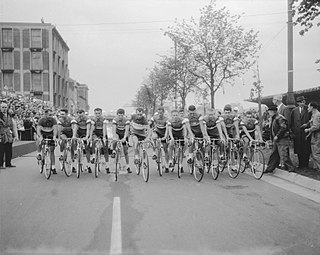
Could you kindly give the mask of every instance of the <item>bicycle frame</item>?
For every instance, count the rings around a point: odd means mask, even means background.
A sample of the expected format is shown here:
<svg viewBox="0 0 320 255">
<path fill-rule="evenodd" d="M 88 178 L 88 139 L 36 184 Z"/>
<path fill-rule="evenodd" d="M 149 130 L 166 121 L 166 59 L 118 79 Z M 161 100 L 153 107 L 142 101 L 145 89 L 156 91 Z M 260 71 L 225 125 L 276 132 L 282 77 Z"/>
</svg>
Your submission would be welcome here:
<svg viewBox="0 0 320 255">
<path fill-rule="evenodd" d="M 52 166 L 51 155 L 52 155 L 50 142 L 51 142 L 54 140 L 45 138 L 41 142 L 41 160 L 38 160 L 38 164 L 40 169 L 40 174 L 42 174 L 44 169 L 45 178 L 46 177 L 48 180 L 51 176 Z"/>
</svg>

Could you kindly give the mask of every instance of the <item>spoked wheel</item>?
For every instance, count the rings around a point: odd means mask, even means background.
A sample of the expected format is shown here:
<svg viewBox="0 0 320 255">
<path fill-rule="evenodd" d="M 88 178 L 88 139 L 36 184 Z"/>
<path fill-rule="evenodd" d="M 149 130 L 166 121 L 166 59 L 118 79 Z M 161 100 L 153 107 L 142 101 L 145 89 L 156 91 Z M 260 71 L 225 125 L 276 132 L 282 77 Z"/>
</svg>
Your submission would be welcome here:
<svg viewBox="0 0 320 255">
<path fill-rule="evenodd" d="M 210 170 L 213 178 L 215 181 L 218 177 L 220 172 L 219 169 L 220 162 L 219 161 L 219 155 L 218 150 L 212 150 L 211 155 L 210 166 Z"/>
<path fill-rule="evenodd" d="M 156 161 L 157 165 L 157 169 L 160 176 L 162 176 L 163 172 L 162 163 L 162 152 L 161 147 L 159 148 L 157 148 L 157 157 Z"/>
<path fill-rule="evenodd" d="M 148 182 L 149 178 L 149 161 L 148 156 L 146 151 L 143 151 L 142 169 L 142 171 L 143 179 L 146 181 L 144 182 Z"/>
<path fill-rule="evenodd" d="M 140 173 L 142 161 L 142 159 L 139 153 L 138 162 L 136 163 L 137 162 L 134 163 L 137 175 L 141 174 Z"/>
<path fill-rule="evenodd" d="M 247 168 L 251 165 L 250 164 L 248 160 L 246 162 L 243 157 L 244 152 L 244 148 L 242 147 L 240 147 L 239 150 L 239 154 L 241 159 L 240 162 L 240 170 L 239 168 L 240 173 L 244 173 L 246 169 Z"/>
<path fill-rule="evenodd" d="M 77 154 L 77 158 L 78 156 L 77 160 L 76 173 L 78 179 L 80 176 L 81 171 L 82 173 L 82 165 L 83 167 L 82 162 L 82 152 L 80 149 Z"/>
<path fill-rule="evenodd" d="M 100 170 L 100 153 L 99 149 L 97 149 L 95 155 L 95 170 L 94 168 L 95 177 L 97 178 L 99 174 Z"/>
<path fill-rule="evenodd" d="M 230 152 L 230 156 L 227 164 L 228 168 L 228 172 L 230 177 L 232 178 L 236 178 L 239 174 L 240 170 L 240 163 L 241 159 L 238 150 L 231 150 Z"/>
<path fill-rule="evenodd" d="M 194 165 L 194 169 L 193 173 L 194 175 L 194 177 L 199 183 L 202 179 L 204 174 L 204 162 L 202 153 L 199 151 L 196 152 L 196 153 Z"/>
<path fill-rule="evenodd" d="M 51 177 L 52 165 L 50 155 L 49 151 L 48 153 L 47 151 L 44 155 L 44 173 L 46 178 L 49 179 Z"/>
<path fill-rule="evenodd" d="M 116 153 L 115 162 L 115 181 L 119 180 L 118 179 L 118 176 L 120 167 L 120 163 L 119 160 L 120 162 L 120 157 L 119 152 Z"/>
<path fill-rule="evenodd" d="M 64 152 L 63 159 L 63 169 L 67 177 L 70 177 L 72 173 L 72 166 L 73 168 L 72 164 L 73 160 L 72 161 L 71 151 L 70 149 L 66 149 Z"/>
<path fill-rule="evenodd" d="M 179 148 L 178 147 L 176 157 L 177 165 L 178 169 L 177 167 L 178 178 L 181 178 L 181 169 L 182 165 L 180 165 L 181 163 L 182 154 L 182 150 L 183 149 Z"/>
<path fill-rule="evenodd" d="M 253 154 L 252 156 L 251 163 L 251 170 L 253 174 L 254 177 L 259 180 L 263 175 L 265 168 L 264 156 L 261 150 L 257 149 L 256 149 Z"/>
<path fill-rule="evenodd" d="M 40 160 L 38 160 L 38 165 L 39 169 L 41 175 L 42 174 L 44 169 L 44 159 L 43 158 Z"/>
</svg>

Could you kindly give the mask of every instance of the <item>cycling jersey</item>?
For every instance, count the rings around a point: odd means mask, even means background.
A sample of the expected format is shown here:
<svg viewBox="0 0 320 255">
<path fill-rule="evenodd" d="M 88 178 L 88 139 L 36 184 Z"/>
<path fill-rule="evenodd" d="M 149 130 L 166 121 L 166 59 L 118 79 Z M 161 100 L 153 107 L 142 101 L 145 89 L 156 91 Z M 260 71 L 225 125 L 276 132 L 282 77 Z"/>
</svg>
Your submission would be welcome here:
<svg viewBox="0 0 320 255">
<path fill-rule="evenodd" d="M 91 125 L 91 120 L 86 116 L 81 117 L 79 116 L 77 117 L 71 121 L 72 124 L 76 124 L 78 126 L 77 133 L 78 137 L 82 138 L 86 136 L 87 132 L 87 124 L 90 123 Z"/>
<path fill-rule="evenodd" d="M 234 137 L 234 133 L 235 131 L 234 122 L 239 120 L 237 116 L 233 114 L 225 114 L 221 116 L 225 124 L 227 131 L 228 134 L 231 138 Z"/>
<path fill-rule="evenodd" d="M 60 125 L 62 127 L 61 132 L 61 134 L 65 134 L 68 138 L 71 138 L 72 136 L 72 126 L 71 128 L 72 122 L 72 118 L 68 116 L 64 116 L 66 117 L 59 117 L 58 121 L 58 125 Z"/>
<path fill-rule="evenodd" d="M 173 137 L 178 139 L 183 138 L 183 128 L 185 123 L 185 119 L 181 117 L 177 116 L 179 117 L 174 117 L 168 120 L 168 126 L 171 126 L 172 128 L 172 133 Z"/>
<path fill-rule="evenodd" d="M 136 114 L 133 114 L 130 121 L 130 128 L 131 134 L 137 135 L 140 136 L 145 137 L 147 136 L 146 127 L 148 124 L 148 122 L 145 116 L 138 117 Z"/>
<path fill-rule="evenodd" d="M 199 120 L 201 115 L 197 113 L 189 113 L 185 121 L 188 122 L 189 122 L 191 129 L 192 133 L 198 138 L 202 138 L 203 137 L 202 132 L 200 126 L 200 120 Z"/>
<path fill-rule="evenodd" d="M 168 122 L 168 118 L 164 116 L 156 115 L 152 117 L 150 121 L 151 121 L 151 126 L 154 126 L 153 130 L 161 137 L 164 137 L 166 130 L 166 126 Z"/>
<path fill-rule="evenodd" d="M 92 125 L 96 126 L 95 127 L 94 132 L 93 130 L 93 134 L 94 134 L 99 137 L 102 138 L 103 136 L 103 125 L 107 123 L 109 121 L 103 117 L 93 117 L 93 119 L 91 119 Z"/>
<path fill-rule="evenodd" d="M 42 127 L 41 130 L 45 132 L 53 132 L 53 126 L 57 125 L 57 123 L 56 119 L 50 116 L 45 116 L 41 118 L 38 123 L 39 124 L 37 125 Z"/>
<path fill-rule="evenodd" d="M 211 116 L 207 115 L 208 116 L 200 117 L 200 120 L 201 122 L 202 120 L 206 127 L 208 135 L 212 138 L 219 138 L 219 132 L 217 128 L 217 124 L 222 121 L 222 118 L 220 117 Z"/>
<path fill-rule="evenodd" d="M 256 125 L 260 124 L 259 123 L 258 120 L 254 118 L 243 118 L 240 122 L 239 124 L 241 128 L 242 127 L 244 126 L 248 129 L 247 130 L 254 140 L 255 137 L 255 135 Z M 244 131 L 242 131 L 240 136 L 245 135 Z"/>
<path fill-rule="evenodd" d="M 129 120 L 125 117 L 121 117 L 117 116 L 113 119 L 112 124 L 116 126 L 116 134 L 118 134 L 119 138 L 122 139 L 124 137 L 125 131 L 126 126 L 130 124 Z"/>
</svg>

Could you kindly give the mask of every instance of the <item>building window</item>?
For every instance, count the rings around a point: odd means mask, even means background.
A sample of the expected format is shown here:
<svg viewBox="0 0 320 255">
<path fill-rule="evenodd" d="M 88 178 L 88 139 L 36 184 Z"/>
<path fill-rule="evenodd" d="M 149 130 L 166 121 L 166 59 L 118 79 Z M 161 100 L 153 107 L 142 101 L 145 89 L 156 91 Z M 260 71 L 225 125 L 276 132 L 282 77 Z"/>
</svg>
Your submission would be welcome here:
<svg viewBox="0 0 320 255">
<path fill-rule="evenodd" d="M 6 93 L 6 94 L 10 91 L 11 91 L 15 90 L 13 88 L 13 73 L 3 73 L 3 88 Z"/>
<path fill-rule="evenodd" d="M 42 53 L 40 52 L 32 52 L 31 59 L 31 70 L 40 70 L 44 69 L 42 67 Z"/>
<path fill-rule="evenodd" d="M 2 48 L 13 48 L 13 33 L 12 29 L 8 28 L 3 28 L 2 31 Z"/>
<path fill-rule="evenodd" d="M 31 48 L 42 48 L 42 42 L 41 33 L 41 29 L 31 29 Z"/>
<path fill-rule="evenodd" d="M 41 77 L 41 73 L 32 73 L 32 89 L 34 92 L 38 92 L 43 91 L 42 86 Z"/>
<path fill-rule="evenodd" d="M 13 67 L 13 52 L 2 52 L 3 62 L 3 64 L 2 69 L 5 70 L 11 70 L 15 69 Z"/>
</svg>

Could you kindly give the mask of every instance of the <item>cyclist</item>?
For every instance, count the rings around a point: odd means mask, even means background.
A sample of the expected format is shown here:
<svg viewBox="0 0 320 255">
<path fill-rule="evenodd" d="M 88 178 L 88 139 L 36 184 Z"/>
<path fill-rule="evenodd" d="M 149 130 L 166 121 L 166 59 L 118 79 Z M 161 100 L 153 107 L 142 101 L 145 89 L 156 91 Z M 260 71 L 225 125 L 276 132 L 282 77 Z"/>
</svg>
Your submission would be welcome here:
<svg viewBox="0 0 320 255">
<path fill-rule="evenodd" d="M 169 138 L 170 136 L 169 149 L 169 168 L 173 168 L 173 161 L 172 163 L 174 142 L 176 140 L 183 140 L 185 141 L 180 141 L 180 144 L 182 148 L 182 152 L 184 152 L 184 148 L 185 144 L 187 131 L 186 128 L 185 123 L 185 119 L 180 116 L 178 110 L 175 109 L 171 111 L 171 117 L 168 121 L 167 127 L 168 133 Z M 184 171 L 182 166 L 183 158 L 182 156 L 180 159 L 181 160 L 180 164 L 181 168 L 181 173 L 185 172 Z M 166 173 L 168 173 L 170 169 L 166 169 Z"/>
<path fill-rule="evenodd" d="M 201 115 L 196 112 L 196 108 L 194 105 L 190 105 L 188 108 L 188 114 L 185 120 L 186 128 L 188 132 L 188 137 L 190 138 L 191 142 L 190 146 L 189 147 L 189 153 L 187 161 L 188 164 L 192 164 L 193 160 L 194 140 L 194 138 L 203 138 L 203 134 L 200 125 L 200 117 Z"/>
<path fill-rule="evenodd" d="M 39 119 L 37 126 L 37 149 L 38 153 L 37 156 L 37 160 L 41 160 L 41 150 L 42 144 L 41 144 L 43 139 L 51 139 L 50 146 L 51 156 L 52 168 L 52 172 L 53 174 L 57 174 L 55 166 L 55 155 L 54 153 L 55 145 L 57 137 L 57 123 L 56 119 L 52 116 L 52 111 L 50 108 L 46 108 L 45 110 L 44 108 L 44 116 Z"/>
<path fill-rule="evenodd" d="M 66 139 L 69 138 L 76 138 L 76 134 L 75 130 L 72 129 L 72 121 L 73 119 L 69 116 L 68 115 L 68 110 L 66 109 L 61 109 L 59 115 L 57 123 L 58 123 L 58 137 L 60 137 L 61 141 L 60 146 L 60 150 L 61 154 L 59 158 L 59 161 L 63 161 L 63 152 L 66 146 Z M 71 146 L 71 153 L 73 159 L 74 153 L 74 146 L 75 145 Z"/>
<path fill-rule="evenodd" d="M 226 104 L 224 108 L 224 113 L 221 115 L 222 119 L 221 123 L 222 125 L 222 129 L 224 134 L 227 139 L 234 138 L 238 140 L 239 140 L 240 135 L 239 134 L 239 119 L 236 115 L 231 113 L 232 109 L 231 105 L 230 104 Z"/>
<path fill-rule="evenodd" d="M 224 152 L 223 151 L 223 146 L 226 142 L 222 132 L 221 124 L 222 118 L 218 116 L 218 112 L 211 108 L 210 108 L 206 110 L 208 111 L 207 115 L 203 117 L 200 117 L 200 126 L 205 139 L 207 140 L 207 145 L 205 149 L 205 160 L 208 161 L 209 157 L 208 152 L 209 154 L 210 147 L 210 143 L 211 139 L 220 139 L 220 141 L 215 141 L 215 144 L 219 146 L 220 148 L 220 153 Z M 220 159 L 224 156 L 220 155 Z"/>
<path fill-rule="evenodd" d="M 123 149 L 125 157 L 126 163 L 126 169 L 128 173 L 132 173 L 129 166 L 129 159 L 127 141 L 128 143 L 129 130 L 129 126 L 130 122 L 129 121 L 125 116 L 125 110 L 121 108 L 117 110 L 117 116 L 113 119 L 112 123 L 112 127 L 113 137 L 115 141 L 122 140 L 121 141 L 123 145 Z M 116 153 L 115 149 L 116 147 L 116 142 L 115 142 L 111 145 L 113 149 L 111 157 L 114 158 Z"/>
<path fill-rule="evenodd" d="M 159 137 L 161 140 L 162 145 L 163 143 L 163 147 L 165 155 L 165 165 L 166 171 L 170 169 L 168 169 L 169 164 L 168 162 L 169 158 L 168 151 L 168 145 L 166 141 L 167 135 L 167 129 L 166 127 L 168 122 L 168 118 L 164 115 L 164 107 L 160 106 L 159 106 L 157 110 L 158 114 L 153 116 L 150 120 L 149 124 L 152 129 L 153 150 L 153 154 L 152 159 L 156 160 L 157 158 L 156 151 L 156 141 Z"/>
<path fill-rule="evenodd" d="M 144 112 L 143 108 L 139 107 L 136 109 L 136 113 L 131 116 L 130 125 L 130 130 L 132 138 L 133 145 L 134 151 L 134 162 L 135 164 L 139 164 L 139 158 L 138 153 L 139 155 L 138 146 L 138 141 L 142 141 L 146 139 L 150 139 L 150 127 L 148 122 L 144 114 Z"/>
<path fill-rule="evenodd" d="M 93 139 L 92 146 L 92 150 L 94 153 L 95 149 L 96 143 L 95 139 L 98 138 L 102 139 L 103 152 L 106 164 L 105 169 L 107 173 L 110 173 L 109 166 L 109 158 L 108 145 L 107 126 L 107 122 L 108 122 L 102 115 L 102 109 L 100 108 L 95 108 L 94 111 L 94 116 L 91 120 L 92 125 L 91 126 L 91 138 Z M 95 161 L 94 155 L 91 161 L 91 163 L 92 163 L 96 162 Z"/>
<path fill-rule="evenodd" d="M 245 116 L 246 117 L 241 119 L 240 123 L 240 127 L 242 128 L 240 135 L 242 140 L 243 140 L 244 146 L 244 150 L 243 159 L 247 161 L 247 155 L 249 142 L 253 142 L 255 139 L 255 133 L 257 133 L 258 137 L 257 137 L 259 141 L 263 141 L 261 131 L 259 126 L 259 122 L 255 117 L 254 119 L 253 115 L 251 111 L 247 111 Z"/>
<path fill-rule="evenodd" d="M 72 125 L 72 129 L 77 138 L 81 138 L 83 139 L 85 146 L 86 158 L 87 160 L 85 168 L 90 172 L 91 172 L 90 161 L 90 151 L 89 142 L 91 127 L 91 120 L 85 115 L 85 111 L 83 109 L 79 109 L 77 112 L 77 117 L 71 121 Z M 75 169 L 72 170 L 75 171 Z"/>
</svg>

